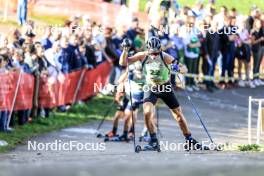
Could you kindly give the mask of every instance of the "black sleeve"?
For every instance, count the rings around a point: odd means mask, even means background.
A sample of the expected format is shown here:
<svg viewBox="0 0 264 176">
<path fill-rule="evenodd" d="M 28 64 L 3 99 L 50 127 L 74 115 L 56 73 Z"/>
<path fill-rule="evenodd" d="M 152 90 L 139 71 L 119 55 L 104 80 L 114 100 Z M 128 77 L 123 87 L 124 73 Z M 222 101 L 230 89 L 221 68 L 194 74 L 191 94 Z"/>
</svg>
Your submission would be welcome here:
<svg viewBox="0 0 264 176">
<path fill-rule="evenodd" d="M 95 68 L 96 66 L 96 58 L 94 53 L 94 49 L 91 47 L 87 45 L 86 48 L 86 55 L 85 53 L 88 63 L 94 66 Z"/>
<path fill-rule="evenodd" d="M 119 59 L 119 58 L 116 52 L 115 51 L 114 46 L 113 48 L 113 44 L 111 40 L 109 40 L 108 42 L 107 40 L 107 44 L 105 50 L 105 51 L 108 56 L 112 58 L 111 59 L 115 60 Z"/>
<path fill-rule="evenodd" d="M 220 41 L 220 47 L 223 51 L 229 43 L 229 40 L 228 35 L 225 34 L 224 31 L 225 33 L 224 29 L 222 29 L 218 32 L 220 32 L 219 35 L 220 39 L 219 43 Z"/>
<path fill-rule="evenodd" d="M 251 31 L 253 27 L 254 19 L 250 16 L 249 16 L 246 21 L 246 29 L 249 31 Z"/>
<path fill-rule="evenodd" d="M 204 37 L 204 41 L 203 41 L 202 45 L 204 52 L 205 55 L 209 54 L 208 43 L 208 37 L 209 37 L 207 32 L 205 39 Z"/>
</svg>

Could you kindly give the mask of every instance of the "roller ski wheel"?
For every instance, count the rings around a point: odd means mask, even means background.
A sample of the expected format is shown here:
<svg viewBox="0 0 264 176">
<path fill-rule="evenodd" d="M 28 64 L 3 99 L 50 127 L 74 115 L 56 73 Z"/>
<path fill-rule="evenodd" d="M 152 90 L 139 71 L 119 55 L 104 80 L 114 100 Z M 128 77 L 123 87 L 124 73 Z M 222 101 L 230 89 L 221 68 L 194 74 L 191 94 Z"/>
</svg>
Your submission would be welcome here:
<svg viewBox="0 0 264 176">
<path fill-rule="evenodd" d="M 111 139 L 107 136 L 104 137 L 104 142 L 107 142 Z"/>
<path fill-rule="evenodd" d="M 106 135 L 104 139 L 104 142 L 119 142 L 120 140 L 119 139 L 119 135 L 116 135 L 112 137 L 110 137 Z"/>
<path fill-rule="evenodd" d="M 152 140 L 151 141 L 150 139 L 149 144 L 145 145 L 143 149 L 140 151 L 154 151 L 161 152 L 160 146 L 158 140 L 156 139 Z"/>
<path fill-rule="evenodd" d="M 216 144 L 215 151 L 224 151 L 225 147 L 225 145 L 221 144 L 222 145 Z"/>
<path fill-rule="evenodd" d="M 141 151 L 154 151 L 161 152 L 160 145 L 159 144 L 155 146 L 152 146 L 148 144 L 149 145 L 145 145 L 143 150 Z"/>
<path fill-rule="evenodd" d="M 137 153 L 141 153 L 139 152 L 142 151 L 142 149 L 140 145 L 137 145 L 135 148 L 135 152 Z"/>
<path fill-rule="evenodd" d="M 102 138 L 104 136 L 100 133 L 97 133 L 96 136 L 98 138 Z"/>
<path fill-rule="evenodd" d="M 142 151 L 154 151 L 161 152 L 160 146 L 159 145 L 154 148 L 152 147 L 148 147 L 144 146 L 143 150 L 140 145 L 138 145 L 135 147 L 135 151 L 136 153 L 140 153 Z"/>
<path fill-rule="evenodd" d="M 217 151 L 219 152 L 224 150 L 225 146 L 223 145 L 212 143 L 214 144 L 210 144 L 210 146 L 206 145 L 204 145 L 202 146 L 202 150 Z"/>
</svg>

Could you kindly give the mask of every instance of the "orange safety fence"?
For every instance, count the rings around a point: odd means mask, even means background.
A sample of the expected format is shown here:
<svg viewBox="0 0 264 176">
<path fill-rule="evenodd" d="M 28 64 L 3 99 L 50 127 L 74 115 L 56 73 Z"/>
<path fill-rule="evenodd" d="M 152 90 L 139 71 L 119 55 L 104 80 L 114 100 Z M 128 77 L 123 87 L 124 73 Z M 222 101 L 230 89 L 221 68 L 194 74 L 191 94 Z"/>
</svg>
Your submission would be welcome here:
<svg viewBox="0 0 264 176">
<path fill-rule="evenodd" d="M 95 84 L 104 86 L 107 82 L 111 67 L 109 63 L 105 62 L 94 69 L 90 70 L 86 68 L 66 74 L 55 77 L 41 77 L 40 81 L 38 101 L 38 107 L 48 108 L 52 108 L 61 105 L 70 104 L 74 103 L 73 101 L 83 100 L 95 95 L 98 93 L 99 89 L 94 89 Z M 0 73 L 0 110 L 11 110 L 13 99 L 14 101 L 16 86 L 19 79 L 19 72 L 11 72 L 9 73 Z M 22 74 L 15 102 L 14 110 L 23 110 L 32 108 L 34 91 L 34 76 L 26 73 L 22 73 Z M 83 72 L 83 79 L 80 79 Z M 78 88 L 78 82 L 80 86 Z M 74 96 L 77 98 L 74 100 Z"/>
</svg>

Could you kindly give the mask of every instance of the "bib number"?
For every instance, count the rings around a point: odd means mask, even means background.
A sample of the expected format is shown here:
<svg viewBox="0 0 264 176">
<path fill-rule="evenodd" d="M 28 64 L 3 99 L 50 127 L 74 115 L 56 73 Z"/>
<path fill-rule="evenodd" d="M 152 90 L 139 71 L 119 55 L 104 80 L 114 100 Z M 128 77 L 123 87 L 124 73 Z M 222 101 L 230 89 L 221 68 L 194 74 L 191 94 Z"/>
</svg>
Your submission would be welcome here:
<svg viewBox="0 0 264 176">
<path fill-rule="evenodd" d="M 154 76 L 159 76 L 160 74 L 160 70 L 150 70 L 150 74 Z"/>
</svg>

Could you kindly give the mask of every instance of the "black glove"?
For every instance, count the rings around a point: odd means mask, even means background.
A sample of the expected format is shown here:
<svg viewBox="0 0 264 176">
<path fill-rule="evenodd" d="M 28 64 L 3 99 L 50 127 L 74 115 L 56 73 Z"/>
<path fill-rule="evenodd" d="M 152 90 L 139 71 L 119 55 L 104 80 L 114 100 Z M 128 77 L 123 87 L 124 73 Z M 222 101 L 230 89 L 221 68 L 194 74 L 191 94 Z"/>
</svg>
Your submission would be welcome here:
<svg viewBox="0 0 264 176">
<path fill-rule="evenodd" d="M 125 38 L 122 43 L 121 46 L 122 48 L 126 48 L 130 49 L 132 45 L 132 41 L 127 38 Z"/>
</svg>

